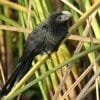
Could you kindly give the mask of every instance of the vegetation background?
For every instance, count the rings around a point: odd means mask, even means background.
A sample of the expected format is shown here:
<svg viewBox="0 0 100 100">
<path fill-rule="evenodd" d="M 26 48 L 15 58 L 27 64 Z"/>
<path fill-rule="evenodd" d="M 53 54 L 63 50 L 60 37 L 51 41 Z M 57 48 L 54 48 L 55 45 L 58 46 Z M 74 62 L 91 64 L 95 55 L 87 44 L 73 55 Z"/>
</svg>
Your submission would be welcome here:
<svg viewBox="0 0 100 100">
<path fill-rule="evenodd" d="M 0 88 L 2 88 L 5 83 L 12 73 L 18 62 L 19 57 L 21 57 L 23 50 L 25 40 L 30 32 L 35 28 L 35 26 L 45 19 L 49 14 L 55 11 L 58 11 L 67 10 L 71 12 L 73 16 L 72 23 L 71 21 L 72 26 L 69 30 L 69 35 L 60 46 L 57 52 L 53 52 L 50 56 L 49 59 L 47 55 L 38 55 L 35 60 L 31 63 L 33 64 L 35 68 L 31 69 L 31 70 L 27 76 L 18 84 L 14 88 L 11 93 L 7 95 L 4 99 L 6 100 L 11 99 L 16 97 L 16 100 L 51 100 L 49 99 L 56 100 L 80 100 L 85 97 L 85 100 L 100 100 L 100 64 L 100 1 L 98 0 L 0 0 Z M 84 52 L 81 55 L 80 52 Z M 30 81 L 28 79 L 31 77 Z M 19 87 L 23 87 L 21 88 L 19 90 Z M 27 83 L 27 85 L 24 84 Z"/>
</svg>

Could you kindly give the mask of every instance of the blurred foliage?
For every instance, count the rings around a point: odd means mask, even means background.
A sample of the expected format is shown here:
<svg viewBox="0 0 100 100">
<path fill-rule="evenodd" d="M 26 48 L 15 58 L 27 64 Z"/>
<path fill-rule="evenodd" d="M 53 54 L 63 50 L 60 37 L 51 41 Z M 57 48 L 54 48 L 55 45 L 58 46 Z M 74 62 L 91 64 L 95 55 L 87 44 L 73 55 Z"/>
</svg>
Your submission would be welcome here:
<svg viewBox="0 0 100 100">
<path fill-rule="evenodd" d="M 15 32 L 15 29 L 12 29 L 14 31 L 8 31 L 11 30 L 10 28 L 2 28 L 0 31 L 0 62 L 2 66 L 1 74 L 3 71 L 4 75 L 0 74 L 0 86 L 2 87 L 5 83 L 5 82 L 11 74 L 16 66 L 18 62 L 18 59 L 21 57 L 23 50 L 25 39 L 27 38 L 28 34 L 27 32 L 19 32 L 20 28 L 29 30 L 33 30 L 37 24 L 38 24 L 42 21 L 51 13 L 55 11 L 58 11 L 67 10 L 71 12 L 73 16 L 72 24 L 77 23 L 80 17 L 81 16 L 94 4 L 97 0 L 0 0 L 0 25 L 5 25 L 5 27 L 10 26 L 15 26 L 18 31 Z M 100 39 L 100 7 L 95 11 L 97 12 L 94 11 L 92 16 L 90 16 L 88 22 L 86 20 L 83 24 L 81 23 L 77 30 L 74 33 L 74 34 L 87 37 L 87 36 L 90 37 L 90 43 L 79 41 L 72 40 L 68 40 L 59 47 L 58 51 L 51 54 L 49 59 L 46 60 L 45 64 L 42 64 L 39 70 L 38 70 L 33 74 L 35 74 L 29 81 L 29 82 L 35 78 L 37 78 L 42 75 L 47 71 L 50 70 L 60 64 L 69 59 L 72 55 L 76 54 L 75 49 L 80 50 L 77 53 L 81 51 L 89 48 L 92 46 L 97 45 L 93 42 L 93 38 L 98 39 Z M 66 66 L 62 67 L 64 68 L 58 70 L 54 73 L 53 73 L 49 76 L 44 78 L 44 80 L 40 81 L 35 85 L 30 88 L 21 96 L 20 95 L 20 100 L 47 100 L 51 99 L 56 92 L 57 89 L 66 71 L 68 70 Z M 66 79 L 64 84 L 60 93 L 59 92 L 58 100 L 61 100 L 61 98 L 72 85 L 91 63 L 95 61 L 95 58 L 99 55 L 99 51 L 94 52 L 90 53 L 81 59 L 78 59 L 76 63 L 72 65 L 72 69 L 71 72 Z M 69 96 L 66 97 L 66 99 L 71 100 L 73 100 L 73 98 L 76 98 L 78 94 L 85 85 L 89 80 L 93 74 L 94 73 L 96 73 L 97 69 L 100 69 L 98 66 L 93 67 L 92 71 L 84 78 L 83 78 L 82 82 L 77 85 L 77 87 L 70 91 Z M 92 95 L 96 93 L 95 92 L 94 87 L 94 91 L 89 94 L 86 99 L 89 100 L 95 100 L 95 96 Z M 38 55 L 33 63 L 37 63 L 42 57 L 42 55 Z M 83 14 L 81 15 L 74 9 L 74 8 L 81 10 L 79 11 Z M 86 26 L 89 21 L 90 25 L 89 23 L 90 27 L 86 30 Z M 81 46 L 79 46 L 80 48 L 78 49 L 77 46 L 80 42 Z M 71 6 L 72 4 L 75 8 Z M 87 31 L 87 35 L 86 34 L 84 35 Z"/>
</svg>

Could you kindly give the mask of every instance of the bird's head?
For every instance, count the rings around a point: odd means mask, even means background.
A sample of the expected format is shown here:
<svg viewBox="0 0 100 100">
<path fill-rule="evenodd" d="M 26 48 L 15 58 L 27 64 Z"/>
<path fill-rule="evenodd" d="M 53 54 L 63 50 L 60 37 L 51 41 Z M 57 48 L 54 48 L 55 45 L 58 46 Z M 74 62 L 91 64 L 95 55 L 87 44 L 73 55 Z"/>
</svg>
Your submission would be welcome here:
<svg viewBox="0 0 100 100">
<path fill-rule="evenodd" d="M 54 31 L 56 31 L 57 33 L 61 31 L 65 33 L 66 31 L 68 31 L 68 29 L 70 24 L 70 20 L 72 18 L 72 14 L 69 11 L 55 12 L 53 13 L 48 17 L 49 19 L 48 21 L 49 21 L 50 24 L 53 30 L 54 29 Z M 61 30 L 59 31 L 59 30 Z"/>
<path fill-rule="evenodd" d="M 71 19 L 72 15 L 69 11 L 63 11 L 61 12 L 55 12 L 50 15 L 49 18 L 50 21 L 57 24 L 62 24 L 70 20 L 68 19 Z"/>
</svg>

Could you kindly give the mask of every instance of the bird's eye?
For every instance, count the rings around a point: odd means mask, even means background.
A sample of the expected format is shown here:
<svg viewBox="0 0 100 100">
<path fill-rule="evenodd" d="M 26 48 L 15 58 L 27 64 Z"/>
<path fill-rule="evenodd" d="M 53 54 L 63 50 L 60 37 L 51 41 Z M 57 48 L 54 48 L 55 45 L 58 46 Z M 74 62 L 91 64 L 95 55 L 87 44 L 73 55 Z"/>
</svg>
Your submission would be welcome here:
<svg viewBox="0 0 100 100">
<path fill-rule="evenodd" d="M 48 30 L 48 26 L 47 25 L 43 25 L 42 28 L 44 30 L 47 32 Z"/>
<path fill-rule="evenodd" d="M 57 17 L 57 22 L 59 23 L 60 22 L 61 23 L 63 21 L 64 17 L 65 16 L 61 15 Z"/>
<path fill-rule="evenodd" d="M 45 25 L 41 28 L 45 29 L 49 28 Z"/>
<path fill-rule="evenodd" d="M 63 18 L 60 16 L 57 18 L 61 20 Z"/>
</svg>

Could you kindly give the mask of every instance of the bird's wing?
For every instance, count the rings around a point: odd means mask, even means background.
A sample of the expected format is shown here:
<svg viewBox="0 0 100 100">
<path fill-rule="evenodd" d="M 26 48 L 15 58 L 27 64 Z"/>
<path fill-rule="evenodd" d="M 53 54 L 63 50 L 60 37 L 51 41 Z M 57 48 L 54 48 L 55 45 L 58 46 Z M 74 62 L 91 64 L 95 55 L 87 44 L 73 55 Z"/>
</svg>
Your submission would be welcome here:
<svg viewBox="0 0 100 100">
<path fill-rule="evenodd" d="M 29 35 L 26 41 L 24 46 L 24 50 L 21 58 L 21 61 L 26 61 L 29 56 L 32 56 L 34 58 L 37 54 L 41 53 L 44 43 L 45 38 L 45 34 L 43 30 L 39 31 L 38 29 L 38 31 L 34 31 L 31 33 Z"/>
<path fill-rule="evenodd" d="M 5 85 L 0 92 L 0 96 L 4 96 L 4 95 L 8 94 L 8 93 L 12 88 L 14 86 L 15 82 L 21 79 L 27 72 L 31 66 L 31 63 L 33 59 L 39 52 L 40 50 L 41 52 L 41 48 L 43 44 L 45 36 L 44 38 L 44 34 L 43 31 L 33 31 L 29 36 L 27 40 L 26 41 L 23 54 L 20 60 L 19 61 L 19 62 L 15 70 L 12 74 L 8 81 L 7 81 Z"/>
</svg>

